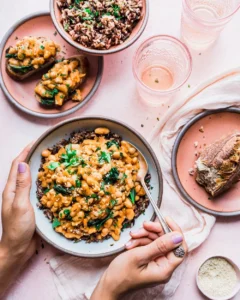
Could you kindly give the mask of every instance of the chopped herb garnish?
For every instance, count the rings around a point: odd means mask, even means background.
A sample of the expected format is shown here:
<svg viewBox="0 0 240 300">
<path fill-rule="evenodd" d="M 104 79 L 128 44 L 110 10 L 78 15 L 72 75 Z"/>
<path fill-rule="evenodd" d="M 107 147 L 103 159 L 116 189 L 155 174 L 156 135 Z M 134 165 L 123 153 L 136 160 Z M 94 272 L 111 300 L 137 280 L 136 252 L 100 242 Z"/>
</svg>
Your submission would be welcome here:
<svg viewBox="0 0 240 300">
<path fill-rule="evenodd" d="M 48 169 L 53 170 L 54 170 L 61 165 L 60 164 L 59 162 L 50 162 L 49 166 L 48 164 Z"/>
<path fill-rule="evenodd" d="M 72 146 L 71 144 L 66 146 L 66 154 L 62 154 L 61 158 L 63 163 L 66 168 L 70 166 L 75 167 L 81 165 L 83 166 L 81 167 L 85 167 L 86 165 L 83 159 L 83 158 L 80 157 L 75 154 L 77 154 L 76 150 L 72 150 Z"/>
<path fill-rule="evenodd" d="M 43 75 L 45 79 L 49 79 L 49 75 L 47 74 L 45 74 Z"/>
<path fill-rule="evenodd" d="M 53 219 L 52 227 L 55 229 L 55 228 L 60 226 L 61 225 L 60 221 L 56 218 Z"/>
<path fill-rule="evenodd" d="M 76 187 L 79 188 L 81 187 L 81 182 L 78 178 L 75 182 L 76 183 Z"/>
<path fill-rule="evenodd" d="M 42 45 L 40 45 L 40 48 L 43 50 L 46 48 Z"/>
<path fill-rule="evenodd" d="M 104 179 L 103 177 L 105 184 L 113 184 L 117 181 L 119 176 L 119 172 L 117 168 L 115 167 L 113 167 L 105 176 L 104 174 Z"/>
<path fill-rule="evenodd" d="M 109 201 L 111 202 L 110 203 L 112 207 L 116 205 L 117 203 L 117 201 L 113 199 Z"/>
<path fill-rule="evenodd" d="M 101 148 L 99 147 L 97 147 L 96 150 L 97 151 L 101 150 Z"/>
<path fill-rule="evenodd" d="M 133 205 L 135 202 L 136 193 L 135 188 L 132 188 L 130 192 L 129 197 Z"/>
<path fill-rule="evenodd" d="M 47 189 L 44 189 L 43 193 L 46 194 L 51 190 L 49 188 L 45 188 Z"/>
<path fill-rule="evenodd" d="M 66 210 L 63 210 L 65 217 L 65 219 L 70 220 L 72 220 L 72 217 L 70 215 L 70 210 L 68 209 L 64 209 Z"/>
<path fill-rule="evenodd" d="M 104 162 L 109 163 L 111 162 L 111 158 L 110 153 L 103 151 L 102 150 L 99 156 L 99 160 L 98 158 L 99 163 L 103 164 Z"/>
<path fill-rule="evenodd" d="M 119 146 L 120 147 L 118 142 L 115 140 L 111 140 L 106 143 L 108 150 L 111 146 L 115 145 L 119 150 Z"/>
</svg>

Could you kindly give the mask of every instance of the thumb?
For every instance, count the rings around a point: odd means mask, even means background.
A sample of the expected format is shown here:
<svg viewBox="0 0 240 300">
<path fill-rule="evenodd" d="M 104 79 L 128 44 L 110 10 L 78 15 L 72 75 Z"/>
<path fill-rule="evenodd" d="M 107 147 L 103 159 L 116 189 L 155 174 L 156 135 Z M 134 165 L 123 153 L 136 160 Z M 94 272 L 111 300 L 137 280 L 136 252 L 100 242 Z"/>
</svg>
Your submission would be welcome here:
<svg viewBox="0 0 240 300">
<path fill-rule="evenodd" d="M 20 162 L 18 165 L 18 169 L 16 181 L 16 190 L 14 202 L 20 206 L 20 204 L 24 204 L 29 201 L 31 184 L 31 177 L 30 170 L 28 164 L 24 163 L 25 162 Z"/>
<path fill-rule="evenodd" d="M 148 245 L 141 248 L 141 252 L 142 260 L 144 263 L 148 263 L 153 260 L 170 252 L 177 247 L 183 242 L 183 237 L 181 233 L 176 231 L 172 232 L 164 235 L 158 238 L 154 241 Z"/>
</svg>

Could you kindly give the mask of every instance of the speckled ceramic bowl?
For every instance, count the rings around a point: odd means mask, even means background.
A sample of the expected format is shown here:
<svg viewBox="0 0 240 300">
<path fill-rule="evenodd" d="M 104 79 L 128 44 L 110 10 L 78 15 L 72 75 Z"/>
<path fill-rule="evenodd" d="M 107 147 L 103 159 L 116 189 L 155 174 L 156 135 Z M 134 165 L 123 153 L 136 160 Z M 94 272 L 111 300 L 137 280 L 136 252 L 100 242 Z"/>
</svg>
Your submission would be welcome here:
<svg viewBox="0 0 240 300">
<path fill-rule="evenodd" d="M 36 142 L 33 146 L 28 156 L 27 160 L 30 166 L 32 177 L 31 200 L 35 212 L 37 233 L 45 240 L 55 247 L 67 253 L 78 256 L 87 257 L 102 257 L 118 253 L 124 250 L 126 244 L 130 238 L 129 233 L 131 229 L 125 229 L 121 234 L 120 241 L 115 241 L 111 238 L 99 243 L 86 243 L 84 240 L 77 243 L 67 239 L 53 230 L 51 224 L 48 219 L 44 216 L 43 211 L 37 208 L 38 200 L 36 196 L 36 183 L 38 171 L 41 163 L 41 152 L 45 149 L 57 143 L 63 138 L 68 138 L 71 132 L 85 129 L 89 130 L 93 130 L 97 127 L 107 127 L 113 132 L 118 134 L 123 137 L 123 139 L 132 143 L 141 151 L 147 160 L 149 167 L 149 172 L 151 175 L 151 185 L 153 188 L 151 191 L 153 197 L 160 207 L 163 189 L 163 182 L 160 167 L 157 159 L 152 149 L 145 139 L 137 132 L 133 129 L 119 121 L 103 117 L 87 117 L 83 118 L 77 118 L 68 120 L 58 124 L 44 133 Z M 137 229 L 141 227 L 143 222 L 155 219 L 154 218 L 154 211 L 151 205 L 149 205 L 144 214 L 140 215 L 135 221 L 133 229 Z"/>
<path fill-rule="evenodd" d="M 149 0 L 143 0 L 142 18 L 141 19 L 137 24 L 133 30 L 129 38 L 120 45 L 111 47 L 110 49 L 106 50 L 99 50 L 88 48 L 83 46 L 79 43 L 74 41 L 70 35 L 65 31 L 61 23 L 61 13 L 57 5 L 57 1 L 55 0 L 50 0 L 50 11 L 53 22 L 54 23 L 57 30 L 62 37 L 70 44 L 80 50 L 88 54 L 93 55 L 103 55 L 112 54 L 123 50 L 129 47 L 130 46 L 140 37 L 144 30 L 147 24 L 149 15 Z"/>
<path fill-rule="evenodd" d="M 40 105 L 35 98 L 34 92 L 34 88 L 41 78 L 43 73 L 38 73 L 20 82 L 14 80 L 6 73 L 6 62 L 5 53 L 7 48 L 12 45 L 15 45 L 16 41 L 26 36 L 46 37 L 51 39 L 61 46 L 61 52 L 59 53 L 59 57 L 68 57 L 81 54 L 78 50 L 67 43 L 57 32 L 53 24 L 49 12 L 38 12 L 25 17 L 12 26 L 5 35 L 0 46 L 0 56 L 1 60 L 0 67 L 0 84 L 8 100 L 19 109 L 31 115 L 43 118 L 56 118 L 65 116 L 74 112 L 84 106 L 92 97 L 100 85 L 103 71 L 103 57 L 99 57 L 87 56 L 89 63 L 89 67 L 87 79 L 81 86 L 83 101 L 81 102 L 68 101 L 61 108 L 47 108 Z"/>
<path fill-rule="evenodd" d="M 219 255 L 215 256 L 212 256 L 204 260 L 204 261 L 200 266 L 197 271 L 196 276 L 196 282 L 198 287 L 202 294 L 206 296 L 208 299 L 215 300 L 228 300 L 232 298 L 239 292 L 240 288 L 240 270 L 238 266 L 229 258 L 228 258 L 224 256 Z M 235 271 L 237 276 L 237 283 L 235 287 L 232 292 L 228 296 L 220 297 L 213 297 L 207 294 L 201 287 L 199 283 L 199 278 L 198 276 L 200 269 L 205 262 L 210 259 L 212 259 L 213 258 L 222 258 L 229 262 L 231 264 Z M 238 299 L 240 298 L 235 298 Z"/>
</svg>

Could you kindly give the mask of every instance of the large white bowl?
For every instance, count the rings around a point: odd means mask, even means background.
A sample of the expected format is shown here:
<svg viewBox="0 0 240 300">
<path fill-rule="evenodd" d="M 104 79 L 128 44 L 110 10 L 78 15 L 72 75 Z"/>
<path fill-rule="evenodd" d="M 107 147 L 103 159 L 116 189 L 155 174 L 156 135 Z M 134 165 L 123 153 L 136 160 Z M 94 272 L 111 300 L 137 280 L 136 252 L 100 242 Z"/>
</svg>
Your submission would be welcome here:
<svg viewBox="0 0 240 300">
<path fill-rule="evenodd" d="M 47 131 L 39 138 L 33 146 L 26 160 L 29 163 L 32 175 L 31 201 L 35 212 L 37 232 L 42 238 L 55 247 L 67 253 L 78 256 L 85 257 L 102 257 L 114 254 L 123 251 L 127 242 L 130 238 L 129 233 L 131 229 L 125 229 L 121 234 L 120 240 L 116 242 L 111 238 L 98 243 L 86 243 L 84 240 L 77 243 L 67 239 L 53 230 L 49 221 L 37 206 L 38 200 L 36 194 L 36 183 L 38 171 L 41 163 L 41 154 L 42 150 L 52 146 L 64 138 L 68 138 L 72 132 L 82 130 L 92 130 L 99 126 L 104 127 L 108 127 L 111 131 L 120 135 L 123 139 L 132 143 L 141 151 L 146 158 L 149 165 L 149 171 L 151 175 L 151 184 L 153 188 L 151 192 L 154 199 L 158 202 L 159 208 L 161 203 L 163 186 L 160 167 L 157 159 L 153 151 L 150 146 L 142 136 L 133 129 L 121 122 L 103 117 L 87 117 L 83 118 L 76 118 L 65 121 L 58 124 Z M 153 220 L 154 216 L 154 212 L 152 207 L 150 204 L 146 211 L 136 219 L 133 228 L 137 229 L 141 227 L 143 222 L 148 220 Z"/>
</svg>

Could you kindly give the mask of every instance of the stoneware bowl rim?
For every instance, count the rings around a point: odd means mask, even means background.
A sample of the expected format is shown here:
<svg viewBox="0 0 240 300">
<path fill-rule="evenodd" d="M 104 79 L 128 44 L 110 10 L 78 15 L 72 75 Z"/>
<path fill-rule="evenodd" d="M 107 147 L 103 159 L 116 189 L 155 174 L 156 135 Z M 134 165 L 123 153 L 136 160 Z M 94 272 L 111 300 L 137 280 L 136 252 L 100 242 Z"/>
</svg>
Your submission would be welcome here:
<svg viewBox="0 0 240 300">
<path fill-rule="evenodd" d="M 50 12 L 52 19 L 53 22 L 58 32 L 62 37 L 64 39 L 70 44 L 76 48 L 90 55 L 106 55 L 116 53 L 125 49 L 132 45 L 132 44 L 138 40 L 138 39 L 142 34 L 146 27 L 148 21 L 149 15 L 149 0 L 143 0 L 145 3 L 145 7 L 146 7 L 141 26 L 133 38 L 129 39 L 129 38 L 124 42 L 120 45 L 114 47 L 107 50 L 97 50 L 85 47 L 78 43 L 74 42 L 71 38 L 64 30 L 61 24 L 58 22 L 55 14 L 54 3 L 55 0 L 50 0 Z"/>
<path fill-rule="evenodd" d="M 158 179 L 159 189 L 159 193 L 157 203 L 158 207 L 160 208 L 162 202 L 163 188 L 163 181 L 161 169 L 157 157 L 149 143 L 146 140 L 140 133 L 130 126 L 123 122 L 112 118 L 101 116 L 93 116 L 77 117 L 68 119 L 58 123 L 47 130 L 38 138 L 32 147 L 25 161 L 26 163 L 30 162 L 32 156 L 36 149 L 41 143 L 46 138 L 52 133 L 56 130 L 69 124 L 73 122 L 80 121 L 86 121 L 97 120 L 108 121 L 114 123 L 119 126 L 124 128 L 129 131 L 140 140 L 149 152 L 155 165 Z M 56 248 L 66 253 L 76 256 L 93 258 L 110 256 L 124 251 L 125 247 L 122 247 L 116 250 L 111 251 L 107 253 L 93 254 L 85 254 L 87 253 L 82 254 L 67 250 L 60 246 L 56 244 L 44 235 L 42 231 L 38 227 L 36 223 L 36 232 L 45 240 L 50 244 Z M 150 220 L 153 221 L 156 216 L 154 212 Z"/>
<path fill-rule="evenodd" d="M 230 258 L 220 254 L 215 254 L 217 255 L 209 256 L 206 258 L 204 260 L 200 265 L 197 270 L 196 275 L 196 283 L 198 288 L 204 296 L 205 296 L 209 299 L 216 300 L 227 300 L 231 299 L 236 295 L 237 295 L 240 289 L 240 269 L 236 263 Z M 237 274 L 237 285 L 234 292 L 229 296 L 223 297 L 209 297 L 203 290 L 200 286 L 199 283 L 198 277 L 199 271 L 203 264 L 210 259 L 212 259 L 213 258 L 222 258 L 226 260 L 232 265 L 235 270 Z"/>
<path fill-rule="evenodd" d="M 48 114 L 32 111 L 26 108 L 16 101 L 8 91 L 3 79 L 2 70 L 0 70 L 0 85 L 5 95 L 10 102 L 12 104 L 22 111 L 33 116 L 49 119 L 50 118 L 59 118 L 70 114 L 78 110 L 82 107 L 87 103 L 88 103 L 93 96 L 97 90 L 100 84 L 102 78 L 104 65 L 104 61 L 103 56 L 98 56 L 98 69 L 96 79 L 92 89 L 82 102 L 71 108 L 65 111 L 58 113 Z M 50 16 L 50 13 L 47 11 L 39 11 L 41 12 L 36 12 L 29 14 L 13 24 L 10 28 L 5 34 L 1 42 L 0 47 L 0 58 L 2 57 L 4 48 L 6 43 L 9 38 L 18 27 L 29 20 L 33 19 L 37 17 L 46 16 Z"/>
<path fill-rule="evenodd" d="M 203 206 L 198 203 L 191 197 L 188 194 L 182 185 L 182 184 L 179 178 L 177 168 L 177 155 L 179 146 L 183 137 L 190 127 L 199 120 L 209 115 L 218 113 L 227 112 L 236 113 L 240 114 L 240 108 L 230 107 L 228 108 L 223 108 L 214 110 L 210 110 L 204 111 L 198 114 L 185 124 L 181 130 L 180 131 L 174 143 L 171 159 L 172 171 L 173 176 L 176 184 L 181 194 L 184 198 L 186 200 L 191 204 L 202 211 L 208 213 L 217 217 L 219 216 L 228 217 L 239 216 L 240 214 L 240 209 L 239 211 L 229 212 L 221 212 L 209 209 Z"/>
</svg>

